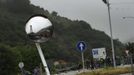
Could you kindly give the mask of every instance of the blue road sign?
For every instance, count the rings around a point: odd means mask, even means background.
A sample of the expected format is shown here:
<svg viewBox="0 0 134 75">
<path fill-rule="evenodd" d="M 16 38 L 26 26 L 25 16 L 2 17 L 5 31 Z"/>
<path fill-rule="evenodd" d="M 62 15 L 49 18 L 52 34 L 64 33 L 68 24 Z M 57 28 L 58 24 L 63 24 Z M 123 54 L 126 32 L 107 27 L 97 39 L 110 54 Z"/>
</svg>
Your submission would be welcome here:
<svg viewBox="0 0 134 75">
<path fill-rule="evenodd" d="M 77 44 L 77 49 L 82 52 L 85 51 L 86 47 L 86 43 L 83 41 L 79 41 Z"/>
</svg>

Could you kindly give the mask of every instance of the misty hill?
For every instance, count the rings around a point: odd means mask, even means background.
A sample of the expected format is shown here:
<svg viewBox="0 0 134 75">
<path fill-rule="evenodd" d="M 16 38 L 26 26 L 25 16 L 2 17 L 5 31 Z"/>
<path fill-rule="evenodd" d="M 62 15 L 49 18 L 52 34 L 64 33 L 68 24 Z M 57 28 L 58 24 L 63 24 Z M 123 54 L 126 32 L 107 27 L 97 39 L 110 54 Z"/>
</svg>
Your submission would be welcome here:
<svg viewBox="0 0 134 75">
<path fill-rule="evenodd" d="M 78 60 L 82 59 L 80 58 L 80 54 L 76 49 L 76 45 L 78 41 L 85 41 L 87 45 L 87 49 L 85 53 L 85 58 L 91 58 L 91 49 L 94 48 L 105 47 L 107 50 L 108 56 L 111 56 L 111 49 L 110 38 L 105 32 L 94 29 L 86 22 L 82 20 L 71 20 L 65 17 L 60 16 L 57 12 L 53 11 L 55 12 L 50 13 L 46 10 L 37 6 L 30 4 L 30 1 L 26 0 L 0 0 L 0 44 L 2 44 L 9 47 L 13 50 L 14 50 L 14 53 L 18 54 L 17 60 L 23 60 L 26 64 L 27 65 L 34 65 L 38 63 L 39 64 L 40 59 L 39 59 L 37 51 L 35 45 L 30 41 L 25 33 L 25 24 L 29 17 L 35 14 L 43 14 L 47 16 L 52 22 L 52 23 L 54 26 L 54 33 L 53 37 L 50 41 L 41 44 L 43 48 L 46 59 L 55 61 L 56 60 L 64 60 L 70 62 L 78 62 Z M 114 40 L 115 46 L 116 54 L 121 55 L 121 50 L 123 47 L 122 43 L 118 40 Z M 28 63 L 30 62 L 33 62 L 33 64 Z M 31 60 L 34 59 L 36 60 Z"/>
</svg>

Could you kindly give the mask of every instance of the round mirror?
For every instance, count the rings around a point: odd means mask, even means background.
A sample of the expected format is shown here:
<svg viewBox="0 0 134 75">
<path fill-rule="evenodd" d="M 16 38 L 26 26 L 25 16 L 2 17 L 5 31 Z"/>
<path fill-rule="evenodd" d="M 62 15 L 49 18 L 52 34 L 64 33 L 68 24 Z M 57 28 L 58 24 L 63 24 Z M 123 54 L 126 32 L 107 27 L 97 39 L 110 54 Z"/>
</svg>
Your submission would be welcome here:
<svg viewBox="0 0 134 75">
<path fill-rule="evenodd" d="M 42 15 L 35 15 L 31 17 L 30 18 L 27 22 L 26 25 L 25 30 L 29 38 L 35 42 L 40 42 L 38 43 L 43 42 L 47 41 L 51 36 L 52 38 L 53 28 L 52 23 L 50 21 L 46 16 Z"/>
</svg>

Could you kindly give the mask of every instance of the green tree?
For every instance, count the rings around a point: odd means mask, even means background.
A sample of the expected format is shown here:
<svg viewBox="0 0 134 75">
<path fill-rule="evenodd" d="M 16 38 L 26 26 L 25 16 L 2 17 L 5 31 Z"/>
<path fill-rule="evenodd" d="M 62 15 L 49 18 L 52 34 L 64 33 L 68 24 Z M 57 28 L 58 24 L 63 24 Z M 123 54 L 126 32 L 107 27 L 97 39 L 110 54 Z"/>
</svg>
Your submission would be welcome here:
<svg viewBox="0 0 134 75">
<path fill-rule="evenodd" d="M 134 43 L 132 42 L 133 43 L 130 42 L 126 44 L 126 49 L 129 50 L 130 53 L 134 54 Z"/>
<path fill-rule="evenodd" d="M 52 22 L 52 23 L 54 26 L 54 34 L 52 38 L 52 39 L 45 43 L 42 43 L 42 49 L 47 60 L 53 61 L 60 60 L 62 59 L 66 61 L 75 63 L 81 60 L 80 54 L 76 49 L 76 45 L 78 41 L 85 41 L 87 44 L 87 49 L 85 53 L 86 58 L 91 58 L 91 52 L 92 48 L 106 47 L 108 51 L 107 52 L 107 53 L 111 53 L 110 50 L 111 47 L 110 42 L 110 38 L 105 32 L 94 29 L 90 26 L 90 24 L 84 21 L 76 20 L 71 20 L 65 17 L 60 16 L 57 12 L 53 11 L 55 12 L 50 13 L 46 10 L 37 6 L 32 5 L 29 0 L 0 0 L 0 35 L 1 33 L 0 39 L 0 43 L 5 45 L 4 49 L 5 47 L 7 50 L 7 52 L 12 50 L 9 49 L 12 48 L 14 54 L 17 54 L 18 57 L 16 58 L 12 57 L 11 59 L 14 60 L 15 58 L 20 61 L 22 60 L 25 64 L 25 68 L 28 70 L 30 70 L 32 69 L 41 62 L 36 48 L 35 45 L 31 45 L 31 43 L 27 36 L 26 37 L 25 29 L 24 29 L 26 21 L 34 14 L 43 14 L 47 16 Z M 121 41 L 116 40 L 114 41 L 116 49 L 115 52 L 117 52 L 121 55 L 121 51 L 120 47 L 122 47 L 122 43 L 119 42 Z M 12 53 L 11 51 L 11 54 L 4 53 L 6 54 L 1 53 L 6 56 L 10 56 Z M 10 47 L 8 48 L 7 46 L 9 45 Z M 109 54 L 107 55 L 112 55 L 110 54 Z"/>
<path fill-rule="evenodd" d="M 10 75 L 8 74 L 13 75 L 18 75 L 16 74 L 17 72 L 16 68 L 17 64 L 17 56 L 13 53 L 9 47 L 4 45 L 0 45 L 0 75 Z"/>
</svg>

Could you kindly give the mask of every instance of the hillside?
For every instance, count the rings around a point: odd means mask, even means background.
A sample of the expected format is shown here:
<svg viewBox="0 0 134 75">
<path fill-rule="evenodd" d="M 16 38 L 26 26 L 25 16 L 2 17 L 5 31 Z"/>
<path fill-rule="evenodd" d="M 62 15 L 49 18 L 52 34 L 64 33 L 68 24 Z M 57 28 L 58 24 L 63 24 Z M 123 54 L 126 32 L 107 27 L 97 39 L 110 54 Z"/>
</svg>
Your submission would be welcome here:
<svg viewBox="0 0 134 75">
<path fill-rule="evenodd" d="M 53 61 L 60 60 L 64 60 L 68 62 L 80 62 L 81 56 L 80 58 L 80 54 L 76 49 L 76 45 L 78 41 L 85 41 L 87 45 L 87 49 L 85 53 L 85 57 L 86 59 L 89 58 L 91 59 L 91 49 L 93 48 L 106 47 L 108 55 L 109 56 L 111 56 L 111 51 L 110 38 L 105 32 L 94 29 L 86 22 L 81 20 L 71 20 L 65 17 L 62 17 L 56 12 L 49 13 L 48 11 L 41 8 L 37 6 L 32 5 L 28 0 L 0 0 L 0 45 L 10 48 L 18 57 L 14 57 L 19 61 L 16 62 L 19 62 L 21 60 L 25 62 L 26 66 L 26 67 L 31 69 L 36 65 L 40 63 L 40 60 L 35 46 L 28 38 L 24 30 L 25 24 L 29 17 L 35 14 L 43 14 L 47 16 L 52 22 L 52 23 L 54 26 L 54 33 L 53 38 L 49 41 L 45 43 L 41 44 L 43 48 L 44 53 L 48 62 Z M 114 39 L 116 54 L 120 56 L 122 51 L 121 50 L 123 47 L 122 43 L 119 41 Z M 31 66 L 33 67 L 29 67 L 30 66 Z M 1 53 L 1 49 L 0 51 Z"/>
</svg>

